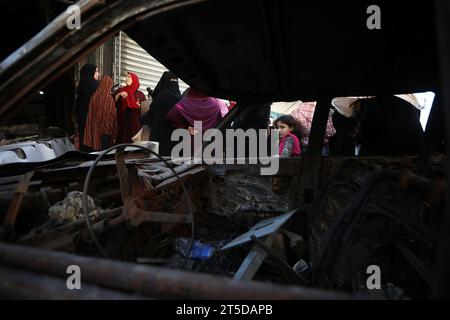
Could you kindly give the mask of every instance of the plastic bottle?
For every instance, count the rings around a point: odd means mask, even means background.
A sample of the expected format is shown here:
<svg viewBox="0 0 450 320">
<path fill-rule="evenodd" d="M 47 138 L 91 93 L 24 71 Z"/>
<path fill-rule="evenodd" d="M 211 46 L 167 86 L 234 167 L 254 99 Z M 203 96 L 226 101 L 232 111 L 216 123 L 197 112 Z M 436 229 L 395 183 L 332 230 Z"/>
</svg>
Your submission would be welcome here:
<svg viewBox="0 0 450 320">
<path fill-rule="evenodd" d="M 189 254 L 189 258 L 195 260 L 207 260 L 215 253 L 215 248 L 210 245 L 202 243 L 199 241 L 194 241 L 191 248 L 190 252 L 186 252 L 189 248 L 189 243 L 190 239 L 182 238 L 178 238 L 176 242 L 176 247 L 177 251 L 183 255 Z"/>
</svg>

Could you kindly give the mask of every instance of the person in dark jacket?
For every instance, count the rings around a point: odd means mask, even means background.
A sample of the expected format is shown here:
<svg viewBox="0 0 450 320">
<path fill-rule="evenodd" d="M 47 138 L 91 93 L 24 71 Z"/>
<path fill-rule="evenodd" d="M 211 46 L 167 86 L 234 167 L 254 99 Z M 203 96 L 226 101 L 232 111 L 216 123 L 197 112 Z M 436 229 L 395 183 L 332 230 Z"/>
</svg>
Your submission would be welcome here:
<svg viewBox="0 0 450 320">
<path fill-rule="evenodd" d="M 76 119 L 78 127 L 78 133 L 79 139 L 80 151 L 88 152 L 91 151 L 90 148 L 85 145 L 83 141 L 86 121 L 89 111 L 90 99 L 97 89 L 99 84 L 99 79 L 100 75 L 97 66 L 91 64 L 87 64 L 80 70 L 80 81 L 77 90 L 77 98 L 75 107 L 76 115 Z"/>
<path fill-rule="evenodd" d="M 396 96 L 381 96 L 368 99 L 362 99 L 358 101 L 356 115 L 358 122 L 357 131 L 358 141 L 361 145 L 360 155 L 384 155 L 407 154 L 416 154 L 421 153 L 424 149 L 424 133 L 415 107 L 410 103 Z"/>
<path fill-rule="evenodd" d="M 233 130 L 240 129 L 246 131 L 250 129 L 261 130 L 261 129 L 268 130 L 270 122 L 270 115 L 272 103 L 259 103 L 261 104 L 246 105 L 248 106 L 242 105 L 243 110 L 237 115 L 235 120 L 231 127 Z M 270 137 L 268 134 L 267 141 L 267 154 L 278 154 L 278 150 L 270 150 Z M 250 156 L 249 152 L 250 148 L 250 141 L 246 138 L 245 145 L 245 156 L 248 157 Z M 235 145 L 235 154 L 237 154 L 237 145 Z M 259 145 L 256 147 L 258 148 L 257 152 L 260 154 Z"/>
<path fill-rule="evenodd" d="M 355 143 L 353 139 L 353 134 L 357 124 L 356 120 L 352 117 L 348 117 L 342 114 L 338 111 L 334 111 L 332 117 L 332 121 L 333 125 L 336 130 L 335 135 L 331 138 L 329 143 L 330 151 L 330 155 L 351 156 L 355 156 Z"/>
<path fill-rule="evenodd" d="M 181 100 L 181 94 L 179 88 L 178 79 L 174 74 L 168 71 L 163 74 L 159 82 L 153 92 L 153 101 L 150 110 L 141 117 L 141 124 L 149 126 L 150 132 L 150 140 L 159 143 L 159 154 L 162 156 L 170 156 L 172 148 L 175 144 L 171 140 L 171 136 L 174 129 L 169 123 L 166 118 L 166 115 L 171 108 Z"/>
</svg>

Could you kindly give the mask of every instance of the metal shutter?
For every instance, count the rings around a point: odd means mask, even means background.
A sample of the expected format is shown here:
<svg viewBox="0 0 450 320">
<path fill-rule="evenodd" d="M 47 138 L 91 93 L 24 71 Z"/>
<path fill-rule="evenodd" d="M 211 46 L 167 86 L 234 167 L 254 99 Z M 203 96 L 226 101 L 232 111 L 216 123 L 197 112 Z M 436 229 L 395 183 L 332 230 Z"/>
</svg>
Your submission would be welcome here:
<svg viewBox="0 0 450 320">
<path fill-rule="evenodd" d="M 119 83 L 123 87 L 125 84 L 127 72 L 135 72 L 139 77 L 141 86 L 140 89 L 143 93 L 147 94 L 146 88 L 148 87 L 155 88 L 162 75 L 167 69 L 128 36 L 124 32 L 120 32 L 119 36 L 116 37 L 115 46 L 115 64 L 114 71 L 115 83 Z M 179 79 L 179 84 L 181 93 L 189 86 Z"/>
</svg>

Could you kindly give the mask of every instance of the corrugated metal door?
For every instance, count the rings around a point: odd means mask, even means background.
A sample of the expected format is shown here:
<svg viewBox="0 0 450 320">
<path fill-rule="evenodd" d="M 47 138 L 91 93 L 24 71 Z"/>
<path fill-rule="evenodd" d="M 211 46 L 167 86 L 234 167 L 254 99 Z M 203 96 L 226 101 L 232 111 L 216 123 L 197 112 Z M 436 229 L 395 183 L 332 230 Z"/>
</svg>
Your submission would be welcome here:
<svg viewBox="0 0 450 320">
<path fill-rule="evenodd" d="M 118 83 L 124 87 L 126 78 L 127 72 L 135 72 L 139 77 L 141 86 L 140 90 L 146 94 L 147 94 L 146 88 L 150 86 L 153 90 L 163 74 L 167 69 L 128 36 L 124 32 L 120 32 L 119 36 L 115 40 L 115 66 L 114 71 L 115 83 Z M 180 80 L 179 83 L 181 93 L 189 86 Z"/>
</svg>

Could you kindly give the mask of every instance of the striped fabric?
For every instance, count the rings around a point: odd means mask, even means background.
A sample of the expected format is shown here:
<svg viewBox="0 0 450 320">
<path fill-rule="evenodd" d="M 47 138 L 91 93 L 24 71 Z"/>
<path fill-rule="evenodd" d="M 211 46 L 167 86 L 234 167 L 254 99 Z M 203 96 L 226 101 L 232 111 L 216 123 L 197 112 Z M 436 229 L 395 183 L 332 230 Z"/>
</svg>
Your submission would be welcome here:
<svg viewBox="0 0 450 320">
<path fill-rule="evenodd" d="M 316 105 L 317 102 L 299 102 L 295 107 L 294 111 L 290 114 L 299 122 L 301 130 L 301 146 L 307 146 L 309 141 L 310 132 Z M 335 135 L 336 131 L 333 125 L 332 120 L 332 111 L 330 110 L 329 116 L 327 124 L 326 129 L 324 140 L 324 144 L 328 144 L 331 137 Z"/>
<path fill-rule="evenodd" d="M 95 150 L 101 150 L 102 146 L 102 135 L 107 135 L 111 136 L 110 144 L 113 144 L 117 134 L 117 120 L 115 102 L 110 92 L 113 84 L 112 78 L 105 76 L 101 80 L 98 88 L 91 98 L 89 106 L 89 111 L 86 123 L 84 138 L 84 143 L 88 146 Z"/>
</svg>

